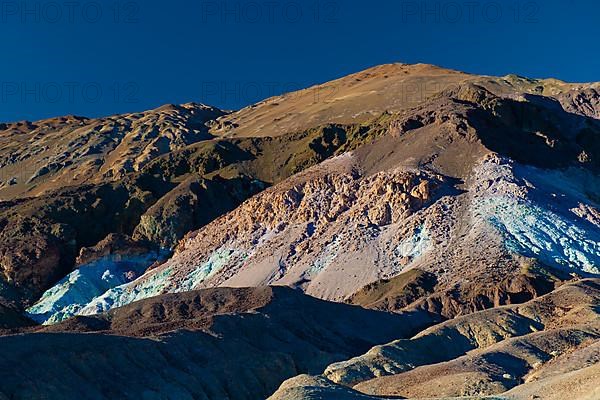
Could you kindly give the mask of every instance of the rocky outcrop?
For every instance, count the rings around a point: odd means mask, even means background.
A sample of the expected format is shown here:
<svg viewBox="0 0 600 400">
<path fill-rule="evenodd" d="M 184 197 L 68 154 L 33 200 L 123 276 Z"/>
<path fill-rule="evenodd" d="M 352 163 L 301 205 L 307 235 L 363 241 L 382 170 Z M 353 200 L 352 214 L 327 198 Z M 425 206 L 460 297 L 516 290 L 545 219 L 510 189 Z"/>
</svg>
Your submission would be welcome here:
<svg viewBox="0 0 600 400">
<path fill-rule="evenodd" d="M 246 176 L 242 176 L 231 179 L 224 179 L 218 176 L 211 179 L 197 179 L 191 178 L 180 184 L 148 209 L 141 218 L 133 233 L 134 238 L 148 241 L 169 249 L 174 248 L 181 239 L 190 231 L 207 224 L 218 217 L 232 210 L 249 197 L 265 188 L 266 184 Z"/>
<path fill-rule="evenodd" d="M 483 283 L 464 283 L 447 290 L 442 285 L 438 285 L 435 275 L 415 268 L 389 279 L 381 280 L 368 285 L 358 291 L 348 298 L 347 302 L 367 308 L 389 311 L 396 311 L 416 308 L 426 310 L 446 318 L 452 318 L 482 310 L 512 304 L 519 304 L 549 293 L 565 280 L 570 280 L 569 276 L 558 271 L 554 271 L 558 276 L 552 274 L 550 269 L 539 266 L 535 266 L 516 275 L 508 277 L 496 284 L 490 285 Z"/>
<path fill-rule="evenodd" d="M 96 244 L 95 246 L 82 248 L 76 260 L 76 265 L 81 265 L 90 263 L 111 255 L 115 255 L 126 256 L 143 254 L 151 251 L 151 248 L 147 246 L 147 244 L 135 241 L 126 235 L 111 233 L 104 239 Z"/>
<path fill-rule="evenodd" d="M 575 90 L 567 92 L 559 96 L 559 100 L 566 111 L 593 118 L 600 119 L 600 87 L 591 87 L 580 90 Z"/>
<path fill-rule="evenodd" d="M 413 269 L 395 277 L 378 281 L 367 285 L 349 297 L 347 301 L 348 303 L 372 309 L 392 311 L 398 311 L 407 307 L 411 304 L 433 293 L 437 282 L 436 277 L 432 274 L 417 269 Z"/>
</svg>

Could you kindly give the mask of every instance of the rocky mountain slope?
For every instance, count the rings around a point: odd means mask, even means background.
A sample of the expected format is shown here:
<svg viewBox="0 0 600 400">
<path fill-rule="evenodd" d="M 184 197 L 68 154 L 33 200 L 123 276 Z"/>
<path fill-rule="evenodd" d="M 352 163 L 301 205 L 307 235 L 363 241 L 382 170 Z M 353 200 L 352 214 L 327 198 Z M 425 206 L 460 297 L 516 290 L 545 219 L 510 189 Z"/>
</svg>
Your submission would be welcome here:
<svg viewBox="0 0 600 400">
<path fill-rule="evenodd" d="M 281 138 L 235 139 L 208 138 L 197 135 L 197 142 L 155 157 L 146 163 L 119 177 L 93 175 L 93 179 L 79 184 L 71 173 L 59 176 L 62 181 L 51 181 L 52 174 L 48 174 L 49 184 L 62 186 L 48 189 L 35 197 L 28 191 L 24 198 L 6 191 L 6 201 L 0 202 L 0 269 L 2 273 L 0 284 L 0 296 L 6 304 L 19 308 L 30 305 L 62 278 L 77 267 L 76 258 L 87 248 L 95 246 L 112 234 L 126 235 L 151 250 L 146 268 L 159 259 L 156 254 L 169 253 L 186 233 L 200 227 L 237 206 L 244 200 L 268 186 L 326 159 L 337 149 L 359 145 L 369 132 L 385 132 L 381 123 L 365 126 L 344 127 L 329 125 L 291 134 Z M 106 153 L 119 163 L 129 165 L 134 163 L 134 156 L 124 153 L 113 155 L 114 151 Z M 23 189 L 35 191 L 40 188 L 34 185 Z M 170 129 L 179 129 L 170 125 L 164 135 L 170 135 Z M 83 152 L 87 145 L 79 145 L 75 148 Z M 160 109 L 146 114 L 165 113 Z M 4 176 L 11 167 L 7 167 L 1 170 Z M 36 133 L 22 133 L 26 136 Z"/>
<path fill-rule="evenodd" d="M 435 316 L 425 312 L 390 314 L 342 304 L 330 303 L 309 297 L 288 288 L 223 289 L 219 288 L 176 295 L 166 295 L 129 305 L 102 316 L 80 317 L 44 329 L 34 328 L 35 333 L 0 337 L 0 381 L 0 398 L 80 398 L 99 399 L 116 397 L 127 399 L 152 398 L 192 399 L 262 399 L 275 391 L 281 381 L 300 373 L 316 373 L 333 361 L 339 361 L 358 354 L 373 345 L 399 336 L 408 337 L 436 321 Z"/>
<path fill-rule="evenodd" d="M 154 295 L 215 286 L 241 287 L 280 284 L 302 288 L 308 294 L 329 300 L 343 301 L 365 286 L 416 267 L 434 275 L 437 283 L 431 296 L 453 292 L 454 302 L 438 305 L 438 312 L 447 317 L 505 303 L 512 296 L 527 299 L 540 294 L 540 289 L 505 288 L 526 271 L 541 265 L 559 273 L 586 276 L 599 272 L 600 257 L 598 162 L 600 154 L 594 138 L 600 134 L 600 122 L 582 115 L 557 111 L 558 101 L 523 98 L 519 101 L 497 96 L 483 87 L 469 83 L 440 93 L 426 104 L 403 114 L 390 114 L 384 119 L 389 131 L 371 128 L 366 134 L 370 140 L 350 151 L 343 147 L 333 152 L 334 157 L 289 178 L 243 203 L 240 207 L 185 237 L 172 258 L 135 281 L 107 291 L 80 308 L 80 314 L 92 314 Z M 493 292 L 500 286 L 506 297 Z"/>
<path fill-rule="evenodd" d="M 156 157 L 204 140 L 209 137 L 205 123 L 225 114 L 222 110 L 203 105 L 190 103 L 180 106 L 167 106 L 148 112 L 115 116 L 97 119 L 71 116 L 33 122 L 24 122 L 1 125 L 0 135 L 3 151 L 0 166 L 4 180 L 1 184 L 0 196 L 5 199 L 17 196 L 38 195 L 52 189 L 106 180 L 121 180 L 128 172 L 137 171 Z"/>
<path fill-rule="evenodd" d="M 273 399 L 496 396 L 519 399 L 568 389 L 567 375 L 578 379 L 581 399 L 593 398 L 598 381 L 594 355 L 598 340 L 598 276 L 600 272 L 600 84 L 471 75 L 427 65 L 391 64 L 374 68 L 312 88 L 279 96 L 229 114 L 200 104 L 162 107 L 148 112 L 90 120 L 76 117 L 1 125 L 0 173 L 8 178 L 0 190 L 0 329 L 19 336 L 0 338 L 15 361 L 31 343 L 46 363 L 65 363 L 76 381 L 93 380 L 90 392 L 58 383 L 51 396 L 139 397 L 143 380 L 156 382 L 147 395 L 160 396 L 172 390 L 176 398 L 252 399 L 269 397 L 284 380 L 299 375 L 283 384 Z M 119 363 L 105 363 L 92 349 L 100 344 L 117 352 L 120 346 L 130 346 L 123 364 L 134 365 L 169 365 L 168 377 L 154 369 L 119 372 Z M 45 391 L 25 369 L 19 372 L 35 389 L 28 392 L 8 372 L 6 397 L 42 397 Z M 82 353 L 90 355 L 89 365 L 105 377 L 120 373 L 136 384 L 119 384 L 107 395 L 105 381 L 92 379 L 77 361 Z M 300 348 L 318 348 L 312 364 Z M 210 354 L 195 354 L 192 347 L 217 348 Z M 383 318 L 360 326 L 360 318 Z M 26 170 L 28 179 L 20 179 L 15 172 Z M 227 327 L 215 328 L 217 321 L 227 321 Z M 60 346 L 58 354 L 43 349 Z M 205 360 L 222 360 L 211 367 Z M 54 381 L 52 370 L 43 379 Z"/>
<path fill-rule="evenodd" d="M 361 356 L 328 366 L 321 377 L 307 377 L 295 378 L 284 384 L 270 399 L 296 399 L 335 398 L 337 391 L 348 399 L 375 398 L 452 398 L 464 396 L 475 396 L 506 399 L 521 399 L 530 398 L 553 399 L 564 398 L 569 383 L 557 377 L 558 371 L 580 376 L 580 384 L 576 391 L 569 391 L 571 399 L 592 399 L 597 393 L 597 361 L 600 330 L 598 309 L 600 289 L 599 281 L 596 279 L 567 284 L 549 294 L 520 305 L 506 306 L 462 316 L 427 329 L 408 340 L 398 340 L 385 345 L 377 346 Z"/>
</svg>

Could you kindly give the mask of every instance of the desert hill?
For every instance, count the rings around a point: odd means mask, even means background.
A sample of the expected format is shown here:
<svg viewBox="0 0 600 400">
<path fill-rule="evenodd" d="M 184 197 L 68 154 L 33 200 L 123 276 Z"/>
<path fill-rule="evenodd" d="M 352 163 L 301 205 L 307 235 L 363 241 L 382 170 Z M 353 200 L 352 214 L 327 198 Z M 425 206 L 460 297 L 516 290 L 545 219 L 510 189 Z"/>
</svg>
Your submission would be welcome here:
<svg viewBox="0 0 600 400">
<path fill-rule="evenodd" d="M 0 125 L 0 248 L 0 341 L 7 366 L 33 350 L 40 358 L 4 374 L 1 392 L 8 398 L 137 397 L 146 392 L 143 382 L 153 382 L 146 395 L 152 398 L 176 392 L 175 398 L 238 399 L 281 399 L 462 398 L 529 399 L 569 391 L 577 399 L 593 399 L 598 382 L 598 278 L 600 268 L 600 83 L 573 84 L 554 79 L 478 76 L 427 65 L 386 64 L 298 92 L 285 94 L 230 113 L 196 103 L 98 119 L 72 117 Z M 58 381 L 52 365 L 63 365 L 70 379 Z M 50 389 L 39 382 L 56 382 Z M 108 358 L 94 350 L 103 347 Z"/>
</svg>

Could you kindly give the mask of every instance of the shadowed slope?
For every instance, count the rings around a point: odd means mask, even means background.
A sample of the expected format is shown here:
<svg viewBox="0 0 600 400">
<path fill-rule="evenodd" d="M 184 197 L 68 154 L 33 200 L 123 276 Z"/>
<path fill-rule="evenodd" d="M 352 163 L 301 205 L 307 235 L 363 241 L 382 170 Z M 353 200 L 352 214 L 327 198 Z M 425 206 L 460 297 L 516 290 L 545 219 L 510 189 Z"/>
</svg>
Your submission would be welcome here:
<svg viewBox="0 0 600 400">
<path fill-rule="evenodd" d="M 299 393 L 292 399 L 327 398 L 327 393 L 334 389 L 333 382 L 348 386 L 361 393 L 375 396 L 409 398 L 451 398 L 463 396 L 497 396 L 504 399 L 504 392 L 515 387 L 506 398 L 516 398 L 543 386 L 541 382 L 536 385 L 535 381 L 548 380 L 563 395 L 568 382 L 557 378 L 557 370 L 582 375 L 588 389 L 581 391 L 581 399 L 587 399 L 594 373 L 586 369 L 595 361 L 600 334 L 600 318 L 597 307 L 600 296 L 600 281 L 595 279 L 569 283 L 549 294 L 521 305 L 505 306 L 460 317 L 426 329 L 409 340 L 399 340 L 383 346 L 377 346 L 364 355 L 347 361 L 330 365 L 323 374 L 330 382 L 315 378 L 321 387 L 312 398 L 303 387 L 305 379 L 289 380 L 272 399 L 286 398 L 285 393 Z M 361 399 L 360 393 L 353 393 L 351 398 Z"/>
<path fill-rule="evenodd" d="M 215 399 L 251 399 L 266 398 L 285 379 L 301 373 L 316 373 L 330 363 L 358 353 L 373 345 L 399 336 L 407 337 L 436 322 L 429 314 L 422 312 L 394 315 L 315 299 L 288 288 L 268 288 L 232 289 L 223 288 L 157 297 L 114 310 L 110 314 L 92 317 L 79 317 L 34 333 L 16 336 L 0 337 L 0 380 L 2 384 L 0 395 L 32 399 L 107 398 L 138 399 L 145 396 L 169 395 L 178 398 Z M 73 331 L 87 334 L 67 333 Z"/>
</svg>

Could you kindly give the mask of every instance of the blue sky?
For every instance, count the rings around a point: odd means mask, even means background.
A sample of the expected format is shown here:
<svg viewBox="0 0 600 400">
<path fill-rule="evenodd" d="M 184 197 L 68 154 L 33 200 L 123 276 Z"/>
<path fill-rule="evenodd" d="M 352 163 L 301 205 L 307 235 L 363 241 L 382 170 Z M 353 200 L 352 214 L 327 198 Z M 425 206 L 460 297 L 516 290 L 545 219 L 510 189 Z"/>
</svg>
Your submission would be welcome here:
<svg viewBox="0 0 600 400">
<path fill-rule="evenodd" d="M 153 108 L 166 103 L 203 102 L 227 109 L 236 109 L 269 96 L 323 82 L 378 64 L 392 62 L 425 62 L 479 74 L 500 75 L 511 73 L 534 77 L 556 77 L 569 81 L 600 81 L 600 56 L 598 52 L 600 5 L 598 1 L 542 0 L 531 1 L 443 0 L 432 1 L 386 0 L 355 1 L 351 0 L 250 1 L 240 0 L 153 1 L 0 0 L 1 61 L 0 66 L 0 121 L 33 120 L 72 113 L 91 117 Z"/>
</svg>

